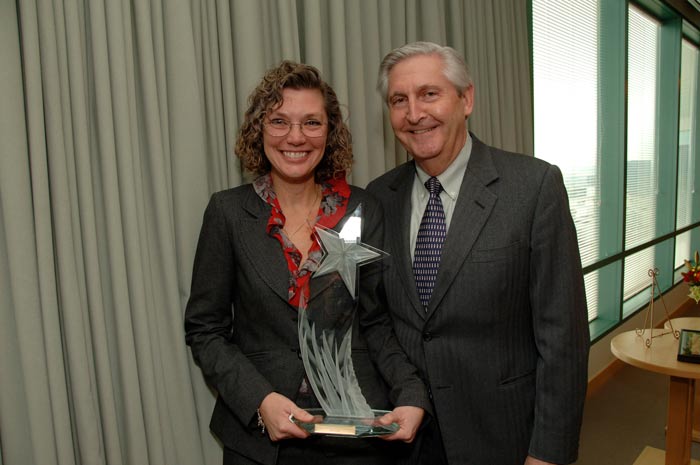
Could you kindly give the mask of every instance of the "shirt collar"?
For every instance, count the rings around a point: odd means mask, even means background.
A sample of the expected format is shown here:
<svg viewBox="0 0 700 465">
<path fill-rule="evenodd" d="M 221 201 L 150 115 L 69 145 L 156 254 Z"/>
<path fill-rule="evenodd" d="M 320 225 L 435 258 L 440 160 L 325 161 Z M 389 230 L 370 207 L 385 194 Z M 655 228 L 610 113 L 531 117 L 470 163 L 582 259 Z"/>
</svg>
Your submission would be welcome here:
<svg viewBox="0 0 700 465">
<path fill-rule="evenodd" d="M 439 175 L 437 177 L 441 184 L 445 193 L 453 200 L 457 199 L 464 175 L 471 153 L 473 142 L 470 134 L 467 132 L 467 138 L 465 143 L 455 160 L 450 164 L 446 170 Z M 423 186 L 430 176 L 415 163 L 416 175 Z"/>
</svg>

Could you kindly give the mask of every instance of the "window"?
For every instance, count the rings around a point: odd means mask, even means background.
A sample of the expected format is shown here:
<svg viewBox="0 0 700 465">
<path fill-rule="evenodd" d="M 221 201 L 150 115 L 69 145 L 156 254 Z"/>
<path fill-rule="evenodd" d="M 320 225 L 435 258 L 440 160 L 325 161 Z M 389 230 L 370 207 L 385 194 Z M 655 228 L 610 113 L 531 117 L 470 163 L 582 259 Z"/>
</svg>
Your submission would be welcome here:
<svg viewBox="0 0 700 465">
<path fill-rule="evenodd" d="M 699 203 L 695 199 L 696 164 L 697 153 L 698 121 L 698 78 L 699 52 L 697 47 L 687 40 L 682 40 L 681 63 L 680 98 L 678 152 L 678 176 L 676 229 L 680 229 L 689 226 L 700 219 L 700 215 L 697 208 Z M 674 263 L 676 267 L 681 267 L 686 259 L 692 256 L 695 250 L 691 247 L 692 239 L 691 230 L 678 236 Z"/>
<path fill-rule="evenodd" d="M 582 0 L 578 2 L 555 2 L 534 0 L 533 5 L 533 18 L 534 122 L 535 152 L 537 156 L 557 165 L 562 171 L 568 191 L 572 215 L 576 223 L 582 261 L 585 266 L 596 262 L 599 257 L 600 202 L 600 183 L 598 167 L 598 142 L 595 136 L 598 126 L 598 47 L 597 0 Z M 587 277 L 586 288 L 597 289 L 597 273 Z M 597 316 L 597 300 L 589 301 L 589 320 Z M 572 55 L 578 59 L 571 60 Z"/>
<path fill-rule="evenodd" d="M 630 249 L 654 239 L 656 232 L 656 217 L 658 185 L 658 166 L 656 132 L 658 59 L 659 55 L 659 23 L 634 7 L 630 7 L 628 21 L 628 63 L 627 144 L 625 249 Z M 625 259 L 624 299 L 628 299 L 645 289 L 649 284 L 648 270 L 654 263 L 654 248 L 648 248 Z"/>
<path fill-rule="evenodd" d="M 667 290 L 678 280 L 678 268 L 700 244 L 700 202 L 695 200 L 695 178 L 700 179 L 700 163 L 696 163 L 698 139 L 698 33 L 660 1 L 642 0 L 633 3 L 621 0 L 532 0 L 533 81 L 535 156 L 559 166 L 563 174 L 577 231 L 583 267 L 592 337 L 598 337 L 647 305 L 650 288 L 649 268 L 658 268 L 660 289 Z"/>
</svg>

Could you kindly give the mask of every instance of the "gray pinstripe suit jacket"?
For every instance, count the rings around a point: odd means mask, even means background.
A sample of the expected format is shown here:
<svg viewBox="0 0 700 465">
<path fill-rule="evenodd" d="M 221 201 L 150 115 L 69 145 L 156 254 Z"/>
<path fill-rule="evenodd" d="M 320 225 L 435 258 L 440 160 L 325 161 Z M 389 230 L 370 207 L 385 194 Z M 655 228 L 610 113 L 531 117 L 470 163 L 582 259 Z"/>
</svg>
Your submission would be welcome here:
<svg viewBox="0 0 700 465">
<path fill-rule="evenodd" d="M 254 413 L 266 395 L 274 391 L 294 400 L 305 371 L 299 353 L 297 310 L 288 303 L 288 269 L 280 243 L 265 232 L 271 209 L 254 191 L 250 184 L 213 194 L 205 212 L 194 264 L 191 292 L 185 314 L 186 340 L 206 380 L 219 393 L 210 424 L 212 430 L 225 446 L 265 464 L 275 464 L 277 447 L 256 425 Z M 411 405 L 430 408 L 425 387 L 395 339 L 380 286 L 381 264 L 376 262 L 361 268 L 358 314 L 354 320 L 352 347 L 354 368 L 364 396 L 373 408 L 389 408 L 393 405 Z M 337 273 L 311 279 L 310 312 L 319 308 L 331 313 L 337 305 L 353 305 L 352 299 Z M 348 217 L 361 202 L 364 216 L 362 236 L 363 242 L 379 247 L 383 234 L 381 205 L 363 190 L 352 187 L 347 209 Z M 360 447 L 363 441 L 354 441 Z"/>
<path fill-rule="evenodd" d="M 435 289 L 426 313 L 420 304 L 412 273 L 409 243 L 410 194 L 416 170 L 412 160 L 371 182 L 367 189 L 384 203 L 386 235 L 384 249 L 392 255 L 385 272 L 385 284 L 398 340 L 429 386 L 449 464 L 498 465 L 522 465 L 527 454 L 553 463 L 570 463 L 576 460 L 586 386 L 589 337 L 584 287 L 576 235 L 560 170 L 543 161 L 489 147 L 472 135 L 473 147 L 444 247 Z"/>
</svg>

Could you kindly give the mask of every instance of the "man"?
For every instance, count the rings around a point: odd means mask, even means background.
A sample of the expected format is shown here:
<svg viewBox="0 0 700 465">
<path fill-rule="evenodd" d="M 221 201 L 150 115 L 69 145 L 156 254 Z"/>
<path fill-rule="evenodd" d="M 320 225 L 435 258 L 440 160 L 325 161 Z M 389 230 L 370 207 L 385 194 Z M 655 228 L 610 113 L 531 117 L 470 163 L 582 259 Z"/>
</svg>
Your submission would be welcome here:
<svg viewBox="0 0 700 465">
<path fill-rule="evenodd" d="M 394 133 L 413 159 L 373 181 L 367 188 L 384 203 L 386 231 L 385 250 L 391 255 L 385 272 L 385 282 L 396 333 L 403 347 L 429 387 L 435 415 L 425 421 L 414 449 L 416 462 L 425 464 L 476 465 L 568 464 L 576 460 L 586 386 L 589 339 L 584 288 L 576 235 L 560 170 L 542 160 L 489 147 L 468 132 L 466 122 L 473 109 L 474 87 L 463 60 L 454 49 L 419 41 L 399 48 L 387 54 L 380 67 L 379 88 L 388 107 Z"/>
</svg>

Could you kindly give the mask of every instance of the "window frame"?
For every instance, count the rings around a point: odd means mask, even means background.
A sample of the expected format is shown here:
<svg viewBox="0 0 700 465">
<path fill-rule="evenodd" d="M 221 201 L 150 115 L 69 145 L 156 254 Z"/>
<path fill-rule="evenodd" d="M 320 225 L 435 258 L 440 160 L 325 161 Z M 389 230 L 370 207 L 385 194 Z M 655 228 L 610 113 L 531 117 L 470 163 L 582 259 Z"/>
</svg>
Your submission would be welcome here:
<svg viewBox="0 0 700 465">
<path fill-rule="evenodd" d="M 700 33 L 667 5 L 657 0 L 600 0 L 599 5 L 599 60 L 598 157 L 600 177 L 600 253 L 597 261 L 584 267 L 584 276 L 599 273 L 596 293 L 587 297 L 597 299 L 597 316 L 589 324 L 592 342 L 597 341 L 649 305 L 651 284 L 627 300 L 623 300 L 624 288 L 625 259 L 641 251 L 654 247 L 655 268 L 662 271 L 657 276 L 660 291 L 664 293 L 680 283 L 682 267 L 675 268 L 676 237 L 691 231 L 691 251 L 700 248 L 700 220 L 681 228 L 676 227 L 678 185 L 681 54 L 683 38 L 700 49 Z M 658 190 L 656 216 L 656 230 L 653 239 L 625 250 L 626 225 L 627 159 L 627 128 L 628 18 L 630 5 L 659 21 L 659 55 L 657 85 L 657 101 L 656 148 L 658 155 Z M 700 106 L 696 101 L 693 152 L 689 155 L 695 159 L 695 178 L 700 182 Z M 535 85 L 534 67 L 533 0 L 528 0 L 533 98 Z M 692 202 L 693 219 L 700 218 L 700 184 Z M 695 83 L 700 96 L 700 77 Z"/>
</svg>

